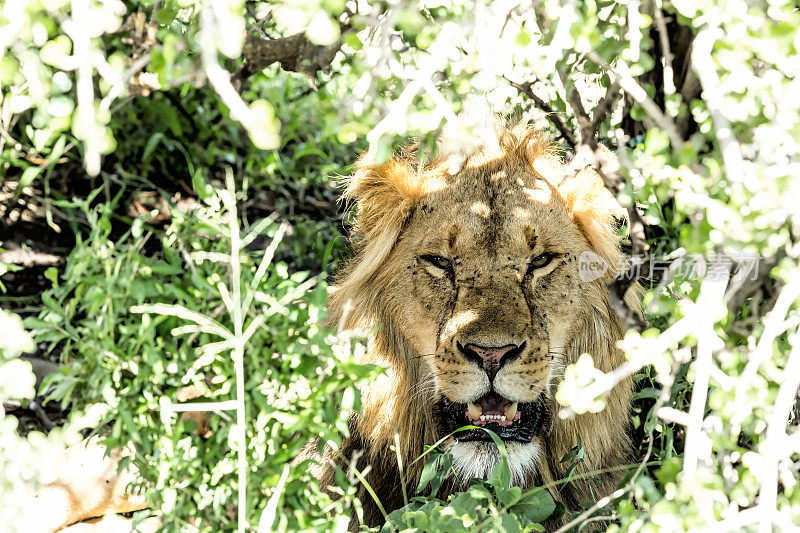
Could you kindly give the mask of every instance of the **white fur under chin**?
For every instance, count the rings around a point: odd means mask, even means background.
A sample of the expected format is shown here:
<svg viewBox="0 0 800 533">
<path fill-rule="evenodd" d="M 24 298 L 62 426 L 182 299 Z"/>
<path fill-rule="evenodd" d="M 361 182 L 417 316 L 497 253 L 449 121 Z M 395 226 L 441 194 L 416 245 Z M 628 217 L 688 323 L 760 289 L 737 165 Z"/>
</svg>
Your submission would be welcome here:
<svg viewBox="0 0 800 533">
<path fill-rule="evenodd" d="M 459 479 L 464 483 L 472 478 L 488 479 L 494 467 L 499 461 L 501 456 L 494 442 L 456 442 L 447 450 L 453 455 L 453 467 Z M 535 473 L 540 455 L 538 443 L 505 442 L 508 455 L 508 462 L 511 473 L 511 486 L 521 486 L 529 476 Z"/>
</svg>

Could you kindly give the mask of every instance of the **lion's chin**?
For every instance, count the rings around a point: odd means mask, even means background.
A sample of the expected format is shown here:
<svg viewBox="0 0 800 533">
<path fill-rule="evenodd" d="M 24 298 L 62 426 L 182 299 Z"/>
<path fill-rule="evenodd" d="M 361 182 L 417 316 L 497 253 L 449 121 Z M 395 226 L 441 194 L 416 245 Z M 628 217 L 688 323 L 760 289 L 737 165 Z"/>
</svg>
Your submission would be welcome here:
<svg viewBox="0 0 800 533">
<path fill-rule="evenodd" d="M 448 450 L 453 455 L 453 466 L 457 476 L 463 484 L 474 478 L 488 479 L 495 465 L 499 462 L 501 457 L 496 445 L 492 442 L 460 442 L 456 441 Z M 539 445 L 536 441 L 527 443 L 515 442 L 505 442 L 506 446 L 512 486 L 525 486 L 526 482 L 536 471 L 541 452 Z"/>
</svg>

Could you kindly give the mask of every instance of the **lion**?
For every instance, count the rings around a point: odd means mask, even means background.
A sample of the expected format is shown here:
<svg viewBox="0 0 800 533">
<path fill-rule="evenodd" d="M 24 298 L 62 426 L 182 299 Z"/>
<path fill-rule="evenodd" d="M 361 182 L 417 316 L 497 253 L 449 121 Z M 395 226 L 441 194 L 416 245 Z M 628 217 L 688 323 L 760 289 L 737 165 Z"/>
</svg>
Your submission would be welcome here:
<svg viewBox="0 0 800 533">
<path fill-rule="evenodd" d="M 372 331 L 363 361 L 387 368 L 385 373 L 362 389 L 362 411 L 350 419 L 350 435 L 338 450 L 325 449 L 315 472 L 322 486 L 332 485 L 337 465 L 354 456 L 387 513 L 403 506 L 398 454 L 404 466 L 405 486 L 416 487 L 423 461 L 413 462 L 431 445 L 466 424 L 491 429 L 505 442 L 513 484 L 526 488 L 548 484 L 554 496 L 570 508 L 613 491 L 631 446 L 628 425 L 633 382 L 626 378 L 609 393 L 604 411 L 561 419 L 554 396 L 565 367 L 589 352 L 597 368 L 608 373 L 626 360 L 616 345 L 625 330 L 610 304 L 608 286 L 623 265 L 618 225 L 627 215 L 591 167 L 560 184 L 565 168 L 551 145 L 535 129 L 520 125 L 510 128 L 498 127 L 496 142 L 481 146 L 468 156 L 447 154 L 422 164 L 410 149 L 379 165 L 362 156 L 347 183 L 344 198 L 354 203 L 353 257 L 336 276 L 328 299 L 329 321 L 345 329 Z M 438 493 L 442 498 L 465 485 L 470 478 L 487 478 L 501 455 L 485 431 L 473 429 L 450 435 L 441 446 L 452 455 L 456 479 Z M 579 472 L 599 472 L 555 488 L 564 474 L 560 459 L 580 441 L 586 453 Z M 383 514 L 361 483 L 364 524 L 381 525 Z M 609 267 L 589 280 L 580 272 L 579 259 L 587 250 Z M 637 305 L 630 291 L 625 301 Z"/>
</svg>

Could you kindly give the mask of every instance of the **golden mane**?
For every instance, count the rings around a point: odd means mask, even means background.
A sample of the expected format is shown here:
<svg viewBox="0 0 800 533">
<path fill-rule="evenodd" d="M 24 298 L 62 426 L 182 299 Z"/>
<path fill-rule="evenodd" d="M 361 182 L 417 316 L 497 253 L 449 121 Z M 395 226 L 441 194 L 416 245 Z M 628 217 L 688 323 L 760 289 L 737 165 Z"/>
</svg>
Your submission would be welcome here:
<svg viewBox="0 0 800 533">
<path fill-rule="evenodd" d="M 360 466 L 369 465 L 368 482 L 388 500 L 387 508 L 401 505 L 396 453 L 391 450 L 398 438 L 407 486 L 415 487 L 423 462 L 412 463 L 436 437 L 429 391 L 432 373 L 397 324 L 396 296 L 386 293 L 400 267 L 392 263 L 393 252 L 413 215 L 422 208 L 430 195 L 451 185 L 460 173 L 500 162 L 504 167 L 533 169 L 536 179 L 545 178 L 594 252 L 613 266 L 586 294 L 587 309 L 577 333 L 572 337 L 554 374 L 560 375 L 564 366 L 573 362 L 583 353 L 593 354 L 596 367 L 607 373 L 625 360 L 615 344 L 623 335 L 622 325 L 611 307 L 605 286 L 617 273 L 621 260 L 618 234 L 613 221 L 626 215 L 595 171 L 587 168 L 562 185 L 563 164 L 553 147 L 536 131 L 524 124 L 509 128 L 497 128 L 496 143 L 481 146 L 468 155 L 445 154 L 425 164 L 417 162 L 409 150 L 380 165 L 370 161 L 367 155 L 358 160 L 353 176 L 348 180 L 344 198 L 355 203 L 356 215 L 353 230 L 354 256 L 337 275 L 328 300 L 329 324 L 347 329 L 373 330 L 363 362 L 385 366 L 388 371 L 362 391 L 362 412 L 351 419 L 351 435 L 337 454 L 327 449 L 319 475 L 323 484 L 332 484 L 335 459 L 359 449 L 365 451 Z M 546 452 L 532 484 L 556 482 L 561 473 L 560 458 L 581 438 L 587 456 L 580 469 L 587 472 L 622 463 L 629 447 L 627 428 L 632 384 L 625 380 L 610 393 L 605 411 L 561 421 L 555 414 L 555 403 L 549 403 L 550 421 L 541 442 Z M 613 490 L 618 474 L 599 474 L 599 486 L 590 487 L 589 480 L 573 482 L 555 495 L 568 503 L 582 501 L 591 495 Z M 364 492 L 363 499 L 368 522 L 379 516 Z M 461 162 L 454 173 L 454 161 Z"/>
</svg>

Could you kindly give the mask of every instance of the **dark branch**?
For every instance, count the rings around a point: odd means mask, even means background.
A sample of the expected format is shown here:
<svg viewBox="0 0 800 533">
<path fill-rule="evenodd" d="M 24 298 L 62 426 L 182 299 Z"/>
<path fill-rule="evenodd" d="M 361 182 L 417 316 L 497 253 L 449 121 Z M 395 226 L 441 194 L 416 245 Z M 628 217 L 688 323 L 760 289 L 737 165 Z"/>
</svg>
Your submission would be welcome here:
<svg viewBox="0 0 800 533">
<path fill-rule="evenodd" d="M 645 223 L 634 203 L 627 207 L 630 237 L 632 245 L 632 257 L 628 270 L 617 277 L 609 285 L 609 293 L 612 306 L 626 329 L 634 329 L 641 331 L 646 327 L 646 323 L 637 311 L 629 307 L 625 302 L 624 297 L 628 290 L 639 280 L 643 266 L 647 263 L 649 247 L 646 242 L 644 229 Z M 575 155 L 566 167 L 559 184 L 576 176 L 579 172 L 588 167 L 594 168 L 602 178 L 605 186 L 616 196 L 624 189 L 626 181 L 617 158 L 610 150 L 595 141 L 596 147 L 592 148 L 587 144 L 581 144 L 576 151 Z"/>
<path fill-rule="evenodd" d="M 299 33 L 290 36 L 274 39 L 255 37 L 248 34 L 243 49 L 243 62 L 232 78 L 235 87 L 240 90 L 246 78 L 262 70 L 273 63 L 278 62 L 283 70 L 306 74 L 312 81 L 316 81 L 316 77 L 318 70 L 328 75 L 332 62 L 342 45 L 341 37 L 331 45 L 318 45 L 309 41 L 305 33 Z M 358 13 L 347 6 L 339 21 L 339 31 L 342 36 L 352 28 L 353 19 Z"/>
<path fill-rule="evenodd" d="M 266 39 L 258 37 L 248 36 L 243 49 L 244 62 L 234 76 L 234 83 L 240 84 L 248 77 L 274 63 L 279 63 L 282 69 L 305 74 L 315 80 L 317 71 L 330 72 L 330 66 L 342 43 L 341 39 L 328 46 L 317 45 L 310 42 L 304 32 L 276 39 Z"/>
<path fill-rule="evenodd" d="M 577 148 L 575 156 L 566 169 L 562 182 L 574 176 L 588 166 L 593 167 L 601 177 L 606 187 L 617 197 L 623 189 L 626 183 L 618 158 L 597 141 L 597 131 L 600 124 L 610 112 L 620 90 L 620 84 L 617 80 L 609 86 L 603 98 L 598 104 L 591 119 L 585 109 L 579 92 L 575 86 L 570 91 L 568 74 L 564 71 L 559 71 L 559 76 L 568 92 L 567 97 L 579 126 L 581 143 Z M 646 243 L 644 229 L 645 223 L 633 202 L 627 209 L 632 247 L 632 258 L 628 270 L 613 280 L 608 287 L 611 304 L 626 329 L 634 329 L 641 331 L 647 326 L 642 316 L 625 302 L 625 295 L 640 277 L 642 266 L 646 264 L 649 247 Z"/>
<path fill-rule="evenodd" d="M 604 96 L 600 101 L 595 108 L 591 124 L 591 128 L 593 135 L 597 133 L 600 124 L 607 116 L 611 111 L 616 100 L 620 93 L 620 85 L 618 81 L 614 81 L 608 88 Z"/>
<path fill-rule="evenodd" d="M 35 415 L 37 419 L 45 430 L 48 432 L 53 429 L 56 425 L 48 416 L 43 408 L 40 403 L 38 399 L 34 399 L 29 402 L 29 408 Z"/>
<path fill-rule="evenodd" d="M 548 118 L 557 129 L 562 136 L 572 148 L 576 147 L 578 143 L 574 134 L 566 125 L 548 103 L 543 100 L 534 93 L 529 82 L 523 83 L 518 83 L 507 79 L 510 85 L 519 91 L 524 94 L 534 102 L 535 106 L 546 113 Z"/>
<path fill-rule="evenodd" d="M 597 141 L 595 137 L 595 132 L 592 126 L 592 121 L 585 109 L 582 102 L 580 94 L 574 84 L 570 92 L 568 85 L 568 75 L 563 71 L 558 72 L 567 93 L 567 98 L 569 102 L 578 123 L 580 134 L 580 140 L 582 144 L 587 144 L 594 150 L 597 146 Z"/>
<path fill-rule="evenodd" d="M 191 134 L 192 136 L 196 136 L 199 130 L 195 119 L 193 115 L 184 107 L 179 98 L 178 98 L 168 90 L 165 90 L 160 93 L 169 100 L 176 108 L 184 118 L 186 118 L 190 125 L 192 131 Z"/>
</svg>

